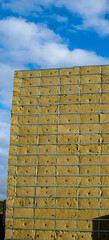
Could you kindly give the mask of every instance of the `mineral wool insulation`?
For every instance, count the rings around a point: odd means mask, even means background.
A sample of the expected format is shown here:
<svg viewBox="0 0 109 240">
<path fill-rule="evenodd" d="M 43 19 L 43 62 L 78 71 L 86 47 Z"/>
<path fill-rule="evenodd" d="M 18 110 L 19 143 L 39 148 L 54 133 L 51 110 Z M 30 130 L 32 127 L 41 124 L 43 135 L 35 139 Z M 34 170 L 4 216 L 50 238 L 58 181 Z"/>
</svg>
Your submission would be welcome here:
<svg viewBox="0 0 109 240">
<path fill-rule="evenodd" d="M 10 143 L 8 175 L 7 204 L 6 215 L 6 230 L 5 239 L 59 240 L 104 240 L 109 239 L 109 144 L 109 83 L 109 66 L 91 66 L 87 67 L 76 67 L 68 69 L 59 69 L 23 71 L 15 72 L 14 79 L 12 110 Z"/>
</svg>

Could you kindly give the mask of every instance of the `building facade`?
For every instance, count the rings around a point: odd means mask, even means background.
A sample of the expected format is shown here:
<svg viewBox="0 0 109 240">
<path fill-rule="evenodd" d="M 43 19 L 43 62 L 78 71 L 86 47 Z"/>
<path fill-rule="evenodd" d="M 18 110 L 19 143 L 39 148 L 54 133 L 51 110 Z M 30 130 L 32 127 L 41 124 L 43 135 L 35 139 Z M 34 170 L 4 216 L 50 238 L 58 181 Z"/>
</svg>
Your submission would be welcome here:
<svg viewBox="0 0 109 240">
<path fill-rule="evenodd" d="M 7 199 L 6 216 L 6 230 L 5 239 L 62 240 L 94 240 L 109 239 L 109 162 L 109 66 L 91 66 L 87 67 L 77 67 L 66 69 L 57 69 L 15 72 L 14 79 L 10 140 Z"/>
</svg>

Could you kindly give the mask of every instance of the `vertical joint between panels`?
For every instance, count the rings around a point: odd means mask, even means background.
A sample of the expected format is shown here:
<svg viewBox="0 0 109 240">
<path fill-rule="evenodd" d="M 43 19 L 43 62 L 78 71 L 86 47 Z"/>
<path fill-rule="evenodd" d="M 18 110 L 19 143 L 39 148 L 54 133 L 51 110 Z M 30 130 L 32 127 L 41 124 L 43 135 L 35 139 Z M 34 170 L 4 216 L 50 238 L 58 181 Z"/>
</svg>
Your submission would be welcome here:
<svg viewBox="0 0 109 240">
<path fill-rule="evenodd" d="M 17 140 L 16 155 L 16 162 L 15 171 L 15 175 L 14 190 L 14 199 L 13 204 L 15 207 L 15 201 L 16 191 L 16 187 L 17 183 L 16 185 L 17 181 L 16 183 L 17 168 L 17 160 L 18 146 L 18 141 L 19 127 L 19 115 L 18 115 L 18 119 L 17 134 Z M 19 107 L 18 114 L 21 114 L 20 113 L 20 107 L 21 97 L 21 93 L 22 79 L 22 71 L 21 74 L 20 88 L 19 103 Z M 14 230 L 13 232 L 14 228 L 14 207 L 13 209 L 13 216 L 12 231 L 12 238 L 13 240 L 13 236 Z"/>
<path fill-rule="evenodd" d="M 58 79 L 58 104 L 57 108 L 58 106 L 57 111 L 57 131 L 56 144 L 57 142 L 56 149 L 56 164 L 55 168 L 56 180 L 56 186 L 57 186 L 57 169 L 58 155 L 58 133 L 59 119 L 59 101 L 60 87 L 60 69 L 58 69 L 58 76 L 59 74 Z M 55 196 L 55 230 L 56 229 L 56 206 L 57 198 L 56 199 L 57 195 L 57 187 L 56 187 Z M 56 230 L 55 231 L 55 234 L 54 239 L 56 239 Z"/>
<path fill-rule="evenodd" d="M 36 138 L 37 136 L 36 144 L 37 142 L 36 149 L 36 153 L 35 166 L 36 164 L 35 169 L 35 185 L 34 200 L 34 225 L 33 229 L 35 229 L 35 210 L 36 202 L 36 198 L 35 197 L 37 193 L 36 192 L 37 179 L 38 169 L 38 159 L 36 158 L 38 158 L 37 154 L 38 148 L 37 150 L 38 146 L 38 142 L 39 140 L 38 133 L 39 119 L 39 108 L 40 94 L 40 86 L 41 76 L 41 72 L 40 70 L 39 84 L 39 89 L 38 104 L 38 111 L 36 117 L 37 117 L 36 121 L 37 123 L 36 128 L 37 126 L 37 133 Z M 35 240 L 35 230 L 33 232 L 33 239 Z"/>
<path fill-rule="evenodd" d="M 100 207 L 101 203 L 100 205 L 101 190 L 100 186 L 101 184 L 101 176 L 100 178 L 101 171 L 100 164 L 101 166 L 101 161 L 100 157 L 101 151 L 101 128 L 100 124 L 101 118 L 100 120 L 101 105 L 101 66 L 99 66 L 99 207 L 98 218 L 100 219 Z M 100 237 L 100 220 L 98 222 L 98 240 Z"/>
<path fill-rule="evenodd" d="M 77 133 L 78 131 L 77 138 L 77 182 L 76 197 L 76 240 L 77 240 L 78 236 L 77 237 L 78 223 L 78 182 L 79 168 L 79 108 L 80 94 L 80 68 L 79 66 L 78 73 L 78 126 Z"/>
</svg>

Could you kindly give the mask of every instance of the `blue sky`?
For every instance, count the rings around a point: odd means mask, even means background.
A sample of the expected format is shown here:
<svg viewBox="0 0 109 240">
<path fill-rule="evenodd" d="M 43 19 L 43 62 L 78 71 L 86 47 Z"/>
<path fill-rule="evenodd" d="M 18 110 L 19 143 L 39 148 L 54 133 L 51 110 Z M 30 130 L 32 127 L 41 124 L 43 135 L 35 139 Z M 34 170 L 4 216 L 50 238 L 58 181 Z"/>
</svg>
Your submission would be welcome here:
<svg viewBox="0 0 109 240">
<path fill-rule="evenodd" d="M 78 65 L 88 65 L 109 64 L 109 1 L 107 0 L 55 0 L 4 0 L 0 0 L 0 201 L 6 198 L 6 184 L 8 160 L 10 126 L 10 114 L 12 98 L 12 92 L 14 72 L 16 70 L 21 70 L 42 68 L 71 67 Z"/>
</svg>

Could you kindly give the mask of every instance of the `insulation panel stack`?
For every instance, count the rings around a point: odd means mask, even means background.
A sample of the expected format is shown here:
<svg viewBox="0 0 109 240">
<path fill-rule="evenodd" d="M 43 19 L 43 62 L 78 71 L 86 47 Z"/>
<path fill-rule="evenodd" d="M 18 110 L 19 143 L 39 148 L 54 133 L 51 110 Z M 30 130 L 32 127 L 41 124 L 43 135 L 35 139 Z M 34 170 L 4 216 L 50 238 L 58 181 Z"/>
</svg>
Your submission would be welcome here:
<svg viewBox="0 0 109 240">
<path fill-rule="evenodd" d="M 6 215 L 6 230 L 5 239 L 59 240 L 94 240 L 109 239 L 109 156 L 109 79 L 109 66 L 91 66 L 87 67 L 76 67 L 68 69 L 58 69 L 15 72 L 14 79 L 10 141 L 8 176 L 7 202 Z"/>
</svg>

